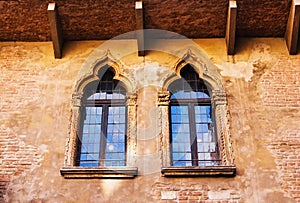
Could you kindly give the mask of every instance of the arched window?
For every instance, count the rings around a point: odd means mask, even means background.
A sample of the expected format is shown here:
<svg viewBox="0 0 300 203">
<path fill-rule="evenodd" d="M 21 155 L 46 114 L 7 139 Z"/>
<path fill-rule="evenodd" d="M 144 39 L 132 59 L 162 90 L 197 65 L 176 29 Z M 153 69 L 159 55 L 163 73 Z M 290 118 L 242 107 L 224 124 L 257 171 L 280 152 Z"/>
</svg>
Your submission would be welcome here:
<svg viewBox="0 0 300 203">
<path fill-rule="evenodd" d="M 207 88 L 203 80 L 200 79 L 198 75 L 191 66 L 182 67 L 180 74 L 181 78 L 171 83 L 168 89 L 171 95 L 170 100 L 169 115 L 170 113 L 170 127 L 171 159 L 171 166 L 215 166 L 219 164 L 219 153 L 217 140 L 214 128 L 215 128 L 214 119 L 211 106 L 211 99 Z"/>
<path fill-rule="evenodd" d="M 78 150 L 76 162 L 76 165 L 86 167 L 111 166 L 126 166 L 126 106 L 125 97 L 126 93 L 125 88 L 113 80 L 114 74 L 111 70 L 107 70 L 100 80 L 96 90 L 92 88 L 85 91 L 84 99 L 84 108 L 82 108 L 81 127 L 81 132 L 78 138 Z"/>
<path fill-rule="evenodd" d="M 161 142 L 162 167 L 161 172 L 163 176 L 235 176 L 236 170 L 231 142 L 227 112 L 226 95 L 219 74 L 213 71 L 214 67 L 209 67 L 200 64 L 198 69 L 188 63 L 184 62 L 174 69 L 177 71 L 180 67 L 180 75 L 171 75 L 165 81 L 165 85 L 162 90 L 158 94 L 158 102 L 160 118 L 159 129 Z"/>
<path fill-rule="evenodd" d="M 72 112 L 69 135 L 67 139 L 65 162 L 64 166 L 60 171 L 65 178 L 132 178 L 136 176 L 138 172 L 136 165 L 135 155 L 136 137 L 136 95 L 126 91 L 131 89 L 127 80 L 123 77 L 113 68 L 107 65 L 101 66 L 99 62 L 96 66 L 92 67 L 94 71 L 88 71 L 77 83 L 72 101 Z M 130 118 L 131 122 L 126 121 Z M 114 78 L 122 79 L 120 81 Z M 127 81 L 127 83 L 122 82 Z"/>
</svg>

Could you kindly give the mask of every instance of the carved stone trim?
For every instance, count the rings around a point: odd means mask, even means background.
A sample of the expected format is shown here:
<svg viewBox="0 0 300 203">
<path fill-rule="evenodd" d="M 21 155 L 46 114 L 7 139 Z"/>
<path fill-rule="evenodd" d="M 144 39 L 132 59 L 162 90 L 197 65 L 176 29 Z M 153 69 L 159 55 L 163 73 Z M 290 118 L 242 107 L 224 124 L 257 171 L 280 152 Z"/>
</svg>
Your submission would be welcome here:
<svg viewBox="0 0 300 203">
<path fill-rule="evenodd" d="M 212 93 L 211 100 L 212 98 L 212 103 L 214 106 L 221 105 L 225 105 L 227 104 L 226 93 L 224 91 L 218 90 L 213 90 Z"/>
<path fill-rule="evenodd" d="M 169 91 L 161 91 L 159 92 L 158 93 L 158 106 L 168 106 L 170 101 L 170 95 Z"/>
<path fill-rule="evenodd" d="M 160 106 L 159 107 L 159 124 L 158 128 L 159 132 L 160 148 L 162 164 L 162 166 L 170 166 L 171 162 L 170 161 L 170 143 L 169 139 L 170 135 L 169 126 L 169 106 L 167 105 L 162 105 Z"/>
<path fill-rule="evenodd" d="M 79 133 L 80 125 L 80 114 L 81 108 L 77 106 L 74 106 L 71 111 L 70 125 L 69 129 L 69 133 L 67 139 L 66 147 L 65 160 L 65 166 L 73 166 L 75 162 L 77 145 L 77 138 Z"/>
<path fill-rule="evenodd" d="M 79 92 L 83 92 L 85 87 L 90 83 L 97 80 L 101 79 L 101 78 L 105 71 L 101 71 L 101 70 L 106 69 L 110 67 L 113 68 L 115 75 L 114 79 L 119 80 L 125 87 L 128 92 L 132 92 L 135 88 L 135 84 L 134 84 L 132 79 L 126 77 L 124 72 L 122 63 L 116 59 L 115 58 L 108 49 L 99 57 L 97 58 L 92 62 L 84 64 L 75 87 L 75 90 Z M 88 59 L 91 60 L 93 59 Z"/>
<path fill-rule="evenodd" d="M 83 92 L 74 92 L 72 96 L 72 106 L 75 107 L 81 107 L 82 103 L 81 103 L 83 95 Z"/>
<path fill-rule="evenodd" d="M 135 166 L 136 164 L 136 159 L 137 131 L 137 94 L 127 93 L 126 97 L 127 99 L 127 146 L 127 166 Z"/>
<path fill-rule="evenodd" d="M 229 127 L 227 107 L 227 101 L 221 76 L 214 65 L 203 57 L 202 55 L 198 55 L 194 50 L 187 50 L 186 54 L 176 62 L 173 69 L 176 74 L 170 74 L 170 76 L 166 78 L 163 84 L 162 91 L 158 94 L 158 105 L 160 110 L 161 122 L 159 127 L 162 144 L 161 145 L 162 161 L 163 165 L 166 170 L 162 173 L 172 173 L 175 171 L 178 176 L 181 166 L 176 171 L 174 167 L 170 167 L 170 156 L 169 129 L 164 127 L 165 124 L 169 125 L 169 115 L 168 108 L 164 107 L 169 105 L 169 101 L 170 95 L 167 96 L 166 91 L 163 90 L 167 90 L 169 85 L 179 77 L 181 68 L 188 64 L 192 65 L 201 79 L 203 79 L 210 92 L 211 98 L 212 109 L 214 113 L 213 117 L 215 121 L 215 128 L 218 139 L 219 152 L 222 160 L 219 168 L 212 168 L 218 170 L 209 173 L 205 170 L 210 170 L 208 166 L 199 173 L 199 169 L 190 173 L 184 173 L 184 166 L 182 172 L 186 175 L 193 175 L 194 172 L 199 175 L 203 174 L 207 175 L 211 174 L 216 175 L 222 167 L 226 171 L 229 166 L 232 175 L 235 174 L 234 158 Z"/>
<path fill-rule="evenodd" d="M 75 88 L 75 90 L 72 96 L 72 105 L 69 130 L 66 143 L 65 157 L 65 161 L 64 166 L 70 168 L 70 167 L 74 168 L 77 150 L 77 139 L 80 135 L 82 112 L 83 114 L 82 108 L 84 108 L 83 103 L 84 91 L 87 86 L 91 83 L 99 79 L 100 76 L 98 74 L 103 72 L 106 70 L 101 70 L 101 68 L 106 69 L 110 66 L 114 69 L 115 73 L 114 79 L 118 79 L 124 86 L 127 92 L 132 92 L 130 90 L 134 89 L 133 84 L 129 79 L 123 76 L 121 67 L 120 63 L 114 60 L 109 51 L 107 51 L 103 57 L 97 60 L 88 68 L 89 64 L 85 64 L 82 71 L 81 76 L 77 82 Z M 136 166 L 136 161 L 135 159 L 136 155 L 137 131 L 136 125 L 137 115 L 137 111 L 136 107 L 137 103 L 137 95 L 132 93 L 128 93 L 126 96 L 127 100 L 127 116 L 128 120 L 127 125 L 127 157 L 126 161 L 127 166 Z M 88 172 L 84 175 L 81 175 L 81 177 L 89 177 Z M 83 173 L 83 169 L 81 170 L 75 169 L 81 173 Z M 69 174 L 68 176 L 73 176 Z"/>
<path fill-rule="evenodd" d="M 207 84 L 208 87 L 212 90 L 223 90 L 224 88 L 222 82 L 220 73 L 217 70 L 217 66 L 213 65 L 211 61 L 200 53 L 197 53 L 200 51 L 191 48 L 186 51 L 184 55 L 177 60 L 174 65 L 173 69 L 177 75 L 180 75 L 180 71 L 185 65 L 189 64 L 194 67 L 195 71 L 198 73 L 199 77 L 203 79 Z M 172 81 L 170 81 L 170 77 L 168 80 L 167 78 L 165 85 L 169 85 Z"/>
<path fill-rule="evenodd" d="M 234 163 L 234 155 L 231 142 L 231 138 L 229 128 L 228 112 L 227 107 L 227 103 L 226 94 L 224 91 L 220 90 L 213 90 L 212 93 L 212 107 L 214 111 L 214 115 L 216 126 L 216 131 L 218 139 L 220 153 L 222 160 L 222 165 L 233 165 Z"/>
<path fill-rule="evenodd" d="M 127 93 L 126 96 L 126 102 L 127 106 L 136 106 L 137 104 L 137 94 L 131 93 Z"/>
</svg>

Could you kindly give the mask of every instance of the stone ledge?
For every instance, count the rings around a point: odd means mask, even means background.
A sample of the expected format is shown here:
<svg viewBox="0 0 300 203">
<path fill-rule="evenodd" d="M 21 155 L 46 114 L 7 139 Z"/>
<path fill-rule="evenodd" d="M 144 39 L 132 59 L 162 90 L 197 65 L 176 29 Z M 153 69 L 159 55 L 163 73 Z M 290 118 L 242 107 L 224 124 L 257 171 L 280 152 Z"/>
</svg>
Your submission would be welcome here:
<svg viewBox="0 0 300 203">
<path fill-rule="evenodd" d="M 167 177 L 172 176 L 207 176 L 205 177 L 212 176 L 233 177 L 236 175 L 236 167 L 234 166 L 211 166 L 201 167 L 197 166 L 179 167 L 171 166 L 169 167 L 162 167 L 161 171 L 162 175 Z"/>
<path fill-rule="evenodd" d="M 138 173 L 138 168 L 136 167 L 128 167 L 124 166 L 126 167 L 118 167 L 98 168 L 94 168 L 74 167 L 65 167 L 61 168 L 60 172 L 63 177 L 67 179 L 92 178 L 134 178 Z"/>
</svg>

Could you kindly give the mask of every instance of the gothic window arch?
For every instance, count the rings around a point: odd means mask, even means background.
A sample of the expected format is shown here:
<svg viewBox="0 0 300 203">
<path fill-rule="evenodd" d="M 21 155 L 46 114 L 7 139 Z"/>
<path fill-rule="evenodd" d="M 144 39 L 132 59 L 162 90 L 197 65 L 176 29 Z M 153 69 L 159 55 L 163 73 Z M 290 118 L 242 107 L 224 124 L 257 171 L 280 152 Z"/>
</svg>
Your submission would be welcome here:
<svg viewBox="0 0 300 203">
<path fill-rule="evenodd" d="M 122 77 L 116 75 L 116 71 L 111 67 L 106 65 L 102 68 L 95 67 L 96 71 L 92 75 L 88 74 L 78 83 L 78 91 L 73 94 L 73 100 L 72 115 L 70 133 L 67 141 L 65 165 L 61 170 L 61 174 L 66 178 L 131 178 L 137 175 L 137 167 L 135 167 L 134 152 L 134 148 L 136 144 L 136 128 L 135 124 L 136 112 L 136 96 L 128 92 L 126 87 L 122 81 L 115 79 Z M 130 116 L 133 122 L 127 122 Z"/>
<path fill-rule="evenodd" d="M 109 68 L 104 74 L 98 84 L 96 89 L 92 88 L 86 88 L 84 95 L 84 107 L 81 111 L 80 127 L 80 131 L 77 142 L 76 166 L 88 167 L 111 166 L 126 166 L 126 149 L 127 139 L 126 126 L 127 120 L 126 111 L 126 89 L 115 80 L 113 80 L 114 74 Z"/>
<path fill-rule="evenodd" d="M 220 165 L 218 145 L 215 132 L 214 119 L 211 109 L 211 101 L 208 89 L 202 80 L 198 76 L 196 72 L 189 66 L 185 66 L 180 72 L 182 78 L 178 79 L 169 85 L 168 91 L 170 92 L 170 103 L 169 107 L 170 123 L 171 165 L 174 166 L 211 166 Z"/>
<path fill-rule="evenodd" d="M 161 172 L 163 176 L 220 176 L 234 176 L 236 172 L 236 168 L 233 161 L 233 156 L 228 125 L 226 99 L 226 95 L 223 89 L 219 88 L 215 85 L 208 82 L 205 78 L 201 78 L 195 68 L 190 64 L 186 63 L 178 72 L 179 74 L 169 82 L 165 89 L 158 93 L 158 101 L 161 118 L 160 128 L 162 144 L 161 146 L 163 167 Z M 210 79 L 214 76 L 205 75 Z"/>
</svg>

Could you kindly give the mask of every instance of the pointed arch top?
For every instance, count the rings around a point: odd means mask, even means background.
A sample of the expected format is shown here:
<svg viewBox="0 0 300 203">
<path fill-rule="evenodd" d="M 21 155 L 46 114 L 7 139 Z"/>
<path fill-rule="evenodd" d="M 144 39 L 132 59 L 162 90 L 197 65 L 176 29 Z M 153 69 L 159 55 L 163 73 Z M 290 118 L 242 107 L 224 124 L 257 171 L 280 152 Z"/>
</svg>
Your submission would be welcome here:
<svg viewBox="0 0 300 203">
<path fill-rule="evenodd" d="M 85 88 L 90 84 L 97 81 L 101 80 L 102 77 L 106 70 L 110 68 L 114 73 L 115 74 L 114 79 L 117 80 L 123 85 L 127 92 L 132 92 L 134 88 L 133 81 L 128 78 L 124 75 L 123 67 L 122 63 L 118 60 L 116 60 L 114 56 L 111 53 L 109 49 L 105 50 L 107 51 L 103 51 L 97 55 L 101 57 L 94 58 L 90 58 L 86 60 L 81 69 L 75 86 L 75 92 L 79 93 L 83 93 Z"/>
<path fill-rule="evenodd" d="M 166 90 L 171 83 L 176 80 L 182 77 L 180 75 L 180 70 L 188 64 L 192 66 L 197 73 L 201 79 L 203 79 L 210 91 L 224 91 L 224 87 L 222 81 L 221 75 L 220 74 L 217 70 L 217 68 L 206 56 L 201 50 L 192 47 L 184 51 L 181 57 L 180 57 L 174 62 L 174 66 L 172 67 L 173 71 L 173 72 L 168 75 L 164 78 L 162 88 L 163 86 L 163 90 Z"/>
</svg>

